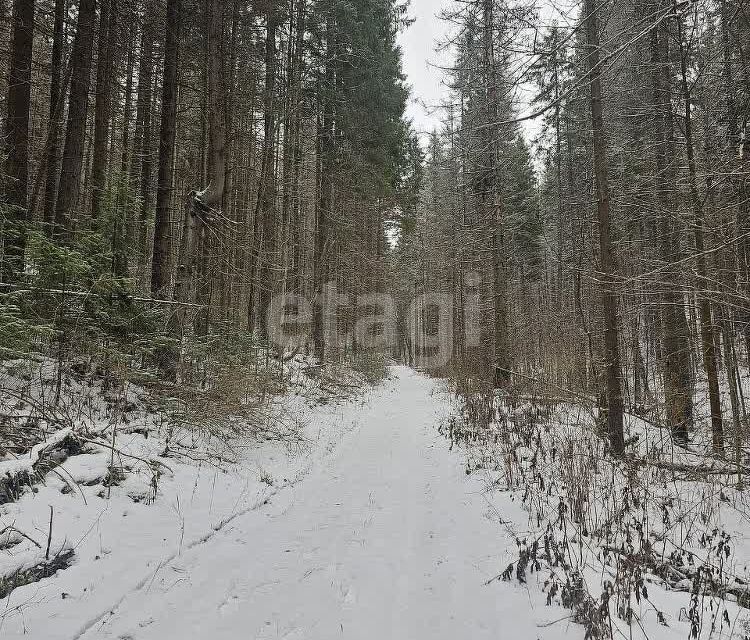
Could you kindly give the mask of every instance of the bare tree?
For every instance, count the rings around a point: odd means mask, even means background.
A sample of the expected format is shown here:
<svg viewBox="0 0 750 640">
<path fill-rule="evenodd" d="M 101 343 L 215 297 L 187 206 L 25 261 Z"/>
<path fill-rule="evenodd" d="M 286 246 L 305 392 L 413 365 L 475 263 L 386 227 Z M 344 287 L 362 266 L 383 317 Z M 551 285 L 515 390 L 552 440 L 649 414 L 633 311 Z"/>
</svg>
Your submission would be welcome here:
<svg viewBox="0 0 750 640">
<path fill-rule="evenodd" d="M 684 38 L 682 17 L 677 2 L 673 0 L 673 8 L 676 16 L 680 63 L 680 82 L 685 112 L 684 123 L 685 148 L 688 164 L 689 194 L 694 216 L 694 238 L 696 254 L 696 286 L 698 293 L 698 307 L 700 318 L 700 330 L 702 357 L 708 381 L 713 443 L 715 452 L 720 453 L 723 449 L 723 425 L 712 314 L 711 301 L 707 294 L 709 284 L 705 252 L 704 229 L 705 215 L 701 196 L 698 189 L 697 167 L 693 136 L 692 99 L 688 74 L 687 52 Z"/>
</svg>

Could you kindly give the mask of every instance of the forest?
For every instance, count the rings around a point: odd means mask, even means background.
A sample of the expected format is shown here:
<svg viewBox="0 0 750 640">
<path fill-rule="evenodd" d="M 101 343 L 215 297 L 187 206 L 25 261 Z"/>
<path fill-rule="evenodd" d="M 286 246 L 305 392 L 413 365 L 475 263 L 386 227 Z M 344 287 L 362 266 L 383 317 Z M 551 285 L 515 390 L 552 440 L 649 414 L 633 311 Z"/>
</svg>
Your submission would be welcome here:
<svg viewBox="0 0 750 640">
<path fill-rule="evenodd" d="M 413 190 L 414 138 L 402 116 L 408 91 L 401 76 L 395 39 L 405 10 L 391 2 L 332 3 L 160 2 L 23 2 L 4 7 L 3 38 L 12 44 L 1 60 L 9 81 L 5 107 L 3 228 L 4 348 L 22 352 L 22 341 L 127 345 L 122 354 L 131 360 L 133 335 L 161 335 L 166 342 L 231 329 L 264 337 L 263 314 L 274 294 L 285 292 L 309 295 L 331 280 L 356 290 L 382 286 L 386 218 Z M 151 340 L 145 349 L 159 350 L 162 373 L 173 378 L 178 353 Z M 71 302 L 65 313 L 56 308 L 57 295 Z M 316 349 L 323 354 L 323 342 L 316 324 Z"/>
<path fill-rule="evenodd" d="M 745 492 L 750 467 L 750 1 L 738 0 L 447 0 L 429 8 L 446 26 L 433 48 L 447 57 L 442 102 L 426 106 L 439 125 L 426 130 L 409 116 L 414 97 L 404 68 L 403 33 L 419 27 L 424 2 L 398 0 L 0 0 L 0 507 L 29 500 L 50 473 L 86 502 L 86 487 L 97 486 L 101 500 L 145 473 L 136 503 L 156 503 L 174 452 L 190 464 L 242 465 L 246 438 L 303 447 L 302 422 L 319 420 L 291 396 L 304 396 L 316 407 L 349 402 L 366 388 L 392 388 L 404 411 L 381 419 L 436 421 L 420 403 L 451 407 L 438 429 L 466 459 L 466 475 L 502 473 L 487 486 L 502 485 L 525 506 L 534 535 L 513 534 L 512 562 L 497 581 L 526 583 L 529 573 L 552 572 L 541 587 L 548 605 L 560 603 L 589 638 L 617 637 L 649 605 L 660 625 L 670 617 L 646 595 L 646 581 L 688 596 L 684 621 L 691 637 L 750 637 L 750 621 L 734 611 L 750 608 L 750 577 L 728 542 L 748 550 Z M 0 599 L 69 568 L 76 551 L 62 544 L 53 558 L 54 503 L 28 510 L 41 539 L 0 510 L 0 551 L 29 544 L 31 562 L 0 565 Z M 57 468 L 97 450 L 102 473 L 66 479 Z M 124 433 L 153 440 L 147 445 L 121 442 Z M 274 487 L 273 472 L 262 468 L 260 486 Z"/>
<path fill-rule="evenodd" d="M 396 297 L 399 332 L 393 355 L 417 363 L 432 323 L 428 304 L 408 323 L 409 295 L 442 292 L 455 300 L 449 374 L 499 387 L 536 380 L 555 388 L 600 396 L 613 449 L 622 450 L 622 411 L 660 405 L 675 438 L 686 440 L 695 422 L 709 416 L 714 449 L 722 450 L 746 417 L 740 370 L 748 347 L 748 219 L 746 130 L 748 117 L 748 9 L 740 2 L 645 2 L 582 6 L 580 25 L 547 24 L 532 5 L 483 1 L 446 9 L 455 57 L 442 129 L 421 137 L 404 117 L 408 94 L 396 36 L 409 22 L 406 5 L 388 1 L 206 2 L 17 1 L 4 8 L 2 69 L 7 78 L 2 238 L 2 346 L 7 354 L 118 344 L 126 361 L 134 358 L 134 335 L 174 380 L 180 349 L 168 344 L 232 329 L 267 341 L 266 312 L 274 295 L 296 295 L 312 301 L 332 282 L 355 301 L 336 310 L 344 338 L 330 354 L 335 360 L 356 351 L 357 295 L 389 293 Z M 325 358 L 325 317 L 317 311 L 299 345 Z M 467 320 L 466 299 L 479 296 L 479 320 Z M 719 397 L 721 384 L 727 385 L 732 405 L 726 416 Z M 532 140 L 521 125 L 532 118 L 541 122 Z"/>
<path fill-rule="evenodd" d="M 423 167 L 421 191 L 394 257 L 413 286 L 449 292 L 462 310 L 468 297 L 479 296 L 480 321 L 456 313 L 451 376 L 471 386 L 479 381 L 494 388 L 541 389 L 559 396 L 596 398 L 604 431 L 615 456 L 624 453 L 623 417 L 626 412 L 650 416 L 670 430 L 675 442 L 686 443 L 707 425 L 714 454 L 742 453 L 747 412 L 743 384 L 748 355 L 748 201 L 749 13 L 744 2 L 582 2 L 573 24 L 547 20 L 533 5 L 487 1 L 460 3 L 443 16 L 456 27 L 449 44 L 456 50 L 444 127 L 431 135 Z M 531 136 L 524 125 L 531 120 L 539 121 Z M 473 348 L 464 343 L 474 332 Z"/>
</svg>

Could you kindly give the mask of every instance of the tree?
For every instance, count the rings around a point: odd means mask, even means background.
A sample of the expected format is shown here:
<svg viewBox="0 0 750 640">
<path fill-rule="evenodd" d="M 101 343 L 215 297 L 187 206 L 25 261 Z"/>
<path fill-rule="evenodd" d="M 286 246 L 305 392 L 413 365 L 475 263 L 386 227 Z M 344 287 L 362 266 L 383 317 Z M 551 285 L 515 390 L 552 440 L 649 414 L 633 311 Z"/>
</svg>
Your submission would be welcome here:
<svg viewBox="0 0 750 640">
<path fill-rule="evenodd" d="M 207 50 L 207 113 L 209 142 L 208 147 L 208 184 L 204 189 L 191 191 L 188 198 L 179 253 L 179 260 L 174 293 L 174 300 L 183 304 L 188 302 L 192 292 L 195 267 L 199 257 L 199 251 L 208 227 L 214 223 L 223 199 L 226 182 L 226 119 L 220 105 L 225 92 L 224 69 L 221 57 L 221 43 L 223 12 L 223 0 L 208 0 L 205 39 Z M 184 308 L 177 313 L 173 331 L 181 336 L 185 329 Z M 197 323 L 201 331 L 208 331 L 207 308 Z"/>
<path fill-rule="evenodd" d="M 325 286 L 330 277 L 330 266 L 333 256 L 330 233 L 334 191 L 336 148 L 335 100 L 337 79 L 336 66 L 340 61 L 337 55 L 337 26 L 333 11 L 329 8 L 325 15 L 325 55 L 324 72 L 318 97 L 320 114 L 318 123 L 320 158 L 320 180 L 316 211 L 314 254 L 314 292 L 317 297 L 323 295 Z M 326 354 L 325 321 L 322 306 L 318 305 L 314 314 L 313 329 L 313 338 L 316 356 L 322 362 Z"/>
<path fill-rule="evenodd" d="M 84 151 L 92 59 L 92 54 L 96 13 L 96 0 L 80 0 L 75 38 L 71 55 L 71 85 L 68 106 L 67 127 L 59 183 L 63 187 L 59 189 L 55 211 L 55 236 L 59 239 L 69 238 L 73 230 L 73 212 L 79 200 Z"/>
<path fill-rule="evenodd" d="M 65 18 L 66 0 L 55 0 L 54 12 L 53 43 L 51 59 L 51 75 L 49 97 L 49 112 L 48 145 L 46 159 L 46 173 L 43 212 L 46 232 L 51 235 L 54 224 L 59 174 L 59 152 L 61 128 L 61 115 L 64 98 L 63 75 L 63 59 L 65 44 Z"/>
<path fill-rule="evenodd" d="M 663 289 L 663 303 L 662 307 L 664 387 L 667 422 L 675 439 L 681 442 L 687 442 L 693 419 L 693 411 L 689 332 L 685 314 L 684 296 L 681 285 L 678 267 L 682 257 L 681 246 L 681 234 L 677 223 L 668 213 L 675 206 L 671 196 L 675 188 L 674 163 L 674 129 L 671 100 L 670 75 L 668 71 L 668 35 L 665 24 L 657 24 L 651 29 L 651 52 L 653 99 L 653 128 L 656 147 L 657 203 L 660 215 L 661 254 L 664 262 L 663 278 L 667 284 Z"/>
<path fill-rule="evenodd" d="M 168 268 L 170 247 L 169 238 L 169 223 L 174 179 L 173 171 L 177 113 L 180 35 L 182 7 L 181 0 L 168 0 L 167 9 L 165 44 L 164 79 L 162 89 L 162 107 L 160 131 L 158 179 L 156 202 L 156 220 L 154 233 L 151 284 L 151 293 L 153 297 L 164 296 L 169 282 Z"/>
<path fill-rule="evenodd" d="M 484 151 L 479 172 L 478 195 L 480 202 L 480 217 L 489 227 L 493 266 L 494 359 L 494 373 L 495 387 L 505 388 L 511 380 L 512 369 L 508 320 L 508 270 L 506 265 L 507 249 L 505 242 L 506 225 L 504 205 L 498 183 L 500 179 L 498 168 L 500 148 L 499 139 L 500 131 L 498 123 L 500 115 L 499 94 L 501 89 L 494 44 L 497 27 L 494 14 L 495 0 L 483 0 L 482 41 L 483 84 L 486 88 L 485 105 L 486 117 L 481 127 Z"/>
<path fill-rule="evenodd" d="M 136 93 L 136 113 L 132 157 L 130 168 L 130 190 L 139 197 L 138 206 L 134 206 L 131 215 L 129 236 L 132 242 L 137 242 L 136 253 L 138 257 L 138 265 L 142 276 L 148 262 L 147 229 L 150 214 L 152 165 L 152 116 L 154 74 L 155 16 L 154 7 L 149 3 L 143 3 L 141 18 L 144 24 L 141 29 L 137 95 Z"/>
<path fill-rule="evenodd" d="M 7 100 L 6 138 L 7 154 L 5 165 L 5 174 L 8 216 L 3 225 L 3 259 L 0 270 L 0 277 L 4 283 L 13 283 L 23 274 L 28 210 L 29 150 L 29 133 L 35 1 L 31 0 L 13 0 L 13 26 Z"/>
<path fill-rule="evenodd" d="M 113 83 L 114 51 L 118 36 L 117 7 L 113 7 L 112 0 L 101 0 L 101 6 L 98 39 L 94 135 L 94 143 L 92 165 L 92 187 L 91 218 L 95 221 L 100 217 L 103 196 L 106 185 L 107 155 L 109 147 L 109 139 L 111 112 L 111 88 Z"/>
<path fill-rule="evenodd" d="M 607 399 L 607 428 L 613 453 L 621 456 L 624 452 L 623 405 L 621 385 L 621 369 L 619 339 L 620 332 L 614 279 L 617 273 L 616 259 L 611 236 L 611 215 L 607 149 L 604 128 L 601 77 L 601 66 L 598 11 L 595 0 L 585 0 L 583 8 L 586 38 L 589 49 L 588 63 L 590 102 L 593 130 L 593 161 L 598 205 L 597 210 L 602 287 L 605 368 Z"/>
<path fill-rule="evenodd" d="M 720 453 L 723 449 L 723 425 L 714 338 L 711 302 L 707 296 L 708 280 L 704 238 L 704 222 L 705 216 L 701 196 L 698 189 L 697 166 L 693 136 L 692 99 L 688 75 L 687 51 L 684 39 L 682 19 L 677 4 L 673 0 L 673 8 L 676 16 L 680 71 L 680 83 L 685 113 L 684 122 L 685 151 L 687 156 L 689 193 L 694 216 L 694 238 L 696 254 L 696 285 L 698 292 L 698 307 L 700 318 L 700 332 L 703 361 L 708 380 L 713 442 L 715 452 Z"/>
<path fill-rule="evenodd" d="M 276 90 L 277 31 L 279 19 L 275 0 L 266 0 L 264 15 L 266 24 L 265 35 L 265 82 L 263 96 L 263 113 L 264 131 L 258 193 L 254 218 L 253 267 L 253 288 L 256 293 L 252 298 L 251 305 L 257 301 L 259 322 L 253 322 L 254 318 L 249 323 L 260 328 L 261 334 L 265 333 L 265 314 L 274 290 L 273 282 L 276 253 L 276 223 L 274 215 L 276 196 L 276 177 L 275 173 L 277 105 Z"/>
</svg>

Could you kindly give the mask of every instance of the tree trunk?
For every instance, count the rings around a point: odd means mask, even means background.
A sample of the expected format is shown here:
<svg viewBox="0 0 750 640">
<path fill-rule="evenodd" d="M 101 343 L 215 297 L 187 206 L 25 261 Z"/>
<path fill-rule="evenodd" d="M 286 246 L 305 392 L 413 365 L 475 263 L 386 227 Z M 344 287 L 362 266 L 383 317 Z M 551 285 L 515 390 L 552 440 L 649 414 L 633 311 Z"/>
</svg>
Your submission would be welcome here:
<svg viewBox="0 0 750 640">
<path fill-rule="evenodd" d="M 135 30 L 132 24 L 125 24 L 121 32 L 123 43 L 127 50 L 125 68 L 124 100 L 122 122 L 121 167 L 121 179 L 125 181 L 129 171 L 131 158 L 131 123 L 133 103 L 133 78 L 135 66 L 135 60 L 134 41 Z"/>
<path fill-rule="evenodd" d="M 554 115 L 555 137 L 555 173 L 557 193 L 557 254 L 556 258 L 557 284 L 556 308 L 558 312 L 562 312 L 565 289 L 563 281 L 563 258 L 565 207 L 563 199 L 562 152 L 562 144 L 560 94 L 559 69 L 557 57 L 557 50 L 554 54 L 554 99 L 556 104 Z"/>
<path fill-rule="evenodd" d="M 167 7 L 164 72 L 162 92 L 162 108 L 160 130 L 158 181 L 156 201 L 156 216 L 153 245 L 153 255 L 151 279 L 151 293 L 153 297 L 160 297 L 165 294 L 169 281 L 169 270 L 168 266 L 170 246 L 169 228 L 176 129 L 180 35 L 181 23 L 181 0 L 169 0 Z"/>
<path fill-rule="evenodd" d="M 208 164 L 209 186 L 202 195 L 203 202 L 210 207 L 220 207 L 224 195 L 226 179 L 226 123 L 223 106 L 226 90 L 221 48 L 224 0 L 209 0 L 208 41 L 208 131 L 209 135 Z"/>
<path fill-rule="evenodd" d="M 151 116 L 154 36 L 153 17 L 153 10 L 147 4 L 143 10 L 143 23 L 140 40 L 138 83 L 136 98 L 136 117 L 132 155 L 129 173 L 130 192 L 134 198 L 142 194 L 141 177 L 144 172 L 149 173 L 149 160 L 147 156 L 150 152 L 150 128 Z M 142 211 L 138 212 L 134 206 L 130 216 L 128 234 L 131 245 L 140 240 L 138 247 L 138 259 L 142 262 L 140 255 L 144 251 L 145 233 L 141 219 Z"/>
<path fill-rule="evenodd" d="M 68 239 L 73 229 L 72 216 L 80 195 L 86 131 L 94 33 L 94 26 L 96 14 L 96 0 L 80 0 L 76 34 L 71 55 L 72 74 L 68 110 L 68 120 L 60 176 L 60 186 L 55 211 L 55 233 L 57 237 Z"/>
<path fill-rule="evenodd" d="M 304 57 L 304 42 L 306 19 L 307 0 L 298 0 L 297 15 L 295 53 L 293 65 L 294 72 L 293 97 L 290 107 L 293 112 L 292 122 L 293 150 L 293 173 L 291 189 L 291 221 L 292 229 L 291 233 L 292 253 L 292 289 L 297 293 L 303 293 L 303 264 L 304 226 L 301 209 L 300 179 L 302 167 L 302 142 L 301 137 L 303 121 L 302 114 L 302 84 Z"/>
<path fill-rule="evenodd" d="M 676 0 L 672 0 L 677 22 L 677 35 L 679 46 L 682 94 L 685 110 L 684 125 L 685 145 L 688 163 L 689 192 L 694 216 L 694 238 L 696 253 L 696 286 L 698 297 L 698 309 L 700 320 L 700 341 L 704 367 L 708 380 L 713 449 L 716 454 L 723 454 L 723 426 L 712 315 L 711 302 L 707 294 L 708 286 L 708 278 L 705 252 L 704 225 L 705 216 L 702 202 L 698 187 L 697 168 L 692 129 L 692 102 L 687 67 L 687 53 L 684 42 L 683 25 Z"/>
<path fill-rule="evenodd" d="M 687 441 L 693 420 L 693 387 L 691 371 L 689 331 L 685 314 L 685 302 L 677 267 L 681 260 L 680 235 L 672 218 L 673 205 L 669 195 L 675 188 L 674 171 L 668 160 L 674 149 L 673 122 L 669 74 L 668 33 L 663 25 L 658 25 L 652 29 L 651 40 L 654 119 L 654 130 L 656 141 L 657 197 L 661 212 L 660 218 L 661 256 L 665 264 L 662 277 L 666 285 L 662 287 L 663 365 L 666 421 L 674 439 L 683 443 Z"/>
<path fill-rule="evenodd" d="M 280 253 L 280 266 L 282 270 L 281 283 L 281 290 L 283 294 L 287 292 L 291 273 L 292 241 L 292 201 L 294 170 L 293 150 L 295 145 L 294 126 L 295 119 L 296 57 L 295 22 L 296 24 L 295 1 L 289 0 L 289 38 L 287 42 L 286 61 L 286 79 L 284 87 L 285 94 L 284 99 L 282 170 L 282 191 Z"/>
<path fill-rule="evenodd" d="M 225 100 L 224 105 L 225 128 L 227 137 L 226 183 L 221 207 L 226 222 L 236 222 L 237 203 L 234 176 L 234 165 L 236 161 L 236 133 L 234 127 L 237 90 L 236 84 L 237 74 L 237 58 L 241 0 L 229 0 L 231 7 Z M 237 255 L 240 250 L 237 226 L 231 223 L 227 230 L 228 244 L 225 260 L 226 267 L 219 272 L 219 307 L 224 321 L 232 318 L 232 297 L 233 271 L 237 262 Z"/>
<path fill-rule="evenodd" d="M 209 0 L 207 7 L 206 37 L 207 49 L 206 73 L 207 87 L 207 119 L 208 145 L 206 163 L 208 187 L 198 196 L 206 210 L 200 218 L 198 247 L 200 251 L 199 273 L 200 277 L 197 290 L 197 302 L 203 306 L 196 317 L 195 326 L 198 333 L 204 335 L 208 332 L 210 323 L 210 307 L 212 299 L 212 272 L 211 257 L 212 235 L 207 233 L 207 226 L 214 222 L 223 204 L 226 187 L 227 166 L 226 155 L 227 144 L 226 135 L 226 118 L 224 108 L 226 96 L 225 70 L 222 58 L 223 24 L 225 0 Z"/>
<path fill-rule="evenodd" d="M 129 189 L 129 173 L 131 157 L 130 138 L 130 127 L 133 103 L 133 78 L 135 63 L 135 57 L 133 37 L 135 32 L 133 25 L 128 23 L 119 30 L 117 35 L 118 41 L 125 51 L 125 81 L 123 89 L 124 99 L 121 132 L 120 164 L 118 179 L 117 199 L 114 214 L 111 246 L 113 255 L 112 272 L 116 277 L 125 278 L 128 274 L 128 232 L 129 212 L 132 207 L 133 199 Z"/>
<path fill-rule="evenodd" d="M 275 92 L 276 88 L 276 34 L 278 23 L 274 3 L 269 1 L 266 14 L 264 113 L 264 137 L 261 162 L 261 175 L 255 215 L 255 230 L 254 250 L 256 263 L 255 270 L 257 276 L 254 283 L 257 292 L 258 312 L 259 316 L 254 324 L 260 330 L 261 336 L 265 336 L 265 314 L 273 293 L 273 265 L 275 254 L 275 225 L 276 177 L 274 169 L 275 160 L 276 108 Z"/>
<path fill-rule="evenodd" d="M 98 40 L 98 50 L 94 130 L 94 143 L 91 180 L 92 188 L 91 219 L 95 222 L 100 216 L 105 187 L 111 113 L 111 91 L 114 62 L 114 50 L 117 37 L 117 22 L 118 8 L 113 6 L 112 0 L 102 0 L 101 4 Z"/>
<path fill-rule="evenodd" d="M 140 178 L 139 182 L 140 208 L 138 223 L 138 250 L 141 282 L 145 290 L 148 279 L 147 273 L 150 255 L 150 247 L 148 243 L 148 228 L 151 216 L 153 171 L 154 160 L 153 155 L 153 112 L 154 72 L 153 47 L 155 42 L 153 32 L 146 36 L 145 31 L 152 31 L 148 25 L 144 25 L 144 39 L 148 37 L 147 48 L 144 52 L 144 59 L 141 64 L 145 66 L 143 77 L 144 84 L 142 93 L 139 85 L 139 104 L 142 108 L 142 116 L 140 146 Z"/>
<path fill-rule="evenodd" d="M 588 62 L 591 110 L 593 133 L 593 159 L 598 203 L 597 208 L 603 313 L 605 372 L 607 403 L 607 429 L 613 454 L 620 455 L 624 454 L 623 402 L 621 386 L 621 364 L 619 340 L 620 331 L 614 278 L 617 274 L 617 265 L 611 235 L 610 191 L 608 170 L 607 147 L 604 131 L 600 53 L 598 9 L 596 0 L 585 0 L 583 9 L 588 50 Z"/>
<path fill-rule="evenodd" d="M 494 11 L 494 0 L 483 0 L 483 59 L 486 87 L 485 121 L 482 166 L 483 176 L 479 184 L 479 199 L 482 209 L 480 213 L 482 224 L 487 224 L 491 239 L 493 271 L 492 278 L 493 310 L 494 325 L 493 330 L 494 341 L 493 348 L 494 361 L 493 368 L 493 382 L 496 388 L 506 388 L 510 382 L 512 369 L 508 325 L 508 308 L 506 250 L 504 238 L 504 222 L 503 207 L 499 186 L 499 116 L 498 87 L 499 77 L 494 49 L 495 24 Z"/>
<path fill-rule="evenodd" d="M 7 220 L 2 227 L 3 261 L 0 270 L 0 279 L 6 283 L 13 283 L 23 276 L 25 265 L 26 227 L 28 216 L 29 142 L 29 133 L 35 1 L 31 0 L 13 0 L 13 26 L 10 67 L 7 100 L 5 181 L 6 201 L 8 208 Z"/>
<path fill-rule="evenodd" d="M 324 85 L 321 89 L 322 120 L 319 129 L 320 181 L 314 250 L 314 287 L 316 296 L 323 296 L 329 276 L 328 262 L 330 255 L 329 223 L 333 201 L 333 186 L 335 158 L 335 136 L 334 105 L 336 89 L 335 55 L 336 49 L 335 24 L 330 12 L 326 19 L 326 61 Z M 325 319 L 322 304 L 317 304 L 315 310 L 313 324 L 313 338 L 315 354 L 319 361 L 323 362 L 326 356 L 325 337 Z"/>
<path fill-rule="evenodd" d="M 738 116 L 736 92 L 736 84 L 733 61 L 733 20 L 727 0 L 719 0 L 722 50 L 722 72 L 726 105 L 727 129 L 726 133 L 727 153 L 730 163 L 734 164 L 737 147 L 741 144 L 740 122 Z M 748 262 L 750 258 L 750 203 L 747 196 L 747 180 L 742 177 L 744 172 L 740 169 L 737 173 L 741 177 L 728 180 L 736 200 L 737 249 L 738 275 L 742 285 L 742 289 L 746 297 L 750 292 L 750 284 L 748 276 L 750 269 Z M 745 344 L 750 358 L 750 311 L 742 309 L 741 314 Z"/>
<path fill-rule="evenodd" d="M 224 69 L 221 59 L 221 46 L 223 11 L 223 0 L 209 0 L 207 8 L 206 34 L 207 50 L 207 76 L 208 94 L 207 98 L 209 143 L 208 148 L 208 171 L 209 185 L 200 192 L 193 191 L 189 196 L 185 214 L 174 298 L 183 305 L 189 301 L 198 253 L 207 226 L 214 223 L 223 199 L 226 177 L 226 120 L 221 105 L 225 90 Z M 177 321 L 173 331 L 179 336 L 184 334 L 184 305 L 175 314 Z M 196 325 L 207 328 L 208 321 L 207 317 L 196 320 Z"/>
<path fill-rule="evenodd" d="M 49 140 L 46 157 L 46 174 L 43 216 L 46 232 L 51 235 L 54 222 L 59 173 L 59 155 L 61 120 L 60 115 L 62 111 L 59 103 L 64 99 L 63 80 L 63 56 L 65 44 L 64 39 L 66 0 L 55 0 L 54 14 L 53 43 L 51 63 L 51 75 L 48 136 Z"/>
</svg>

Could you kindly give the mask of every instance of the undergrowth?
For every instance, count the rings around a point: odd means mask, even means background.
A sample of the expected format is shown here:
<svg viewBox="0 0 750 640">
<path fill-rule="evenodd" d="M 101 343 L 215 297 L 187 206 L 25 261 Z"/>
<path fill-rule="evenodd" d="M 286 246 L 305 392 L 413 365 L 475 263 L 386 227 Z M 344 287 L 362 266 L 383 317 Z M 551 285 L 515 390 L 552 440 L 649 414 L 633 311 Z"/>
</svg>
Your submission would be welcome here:
<svg viewBox="0 0 750 640">
<path fill-rule="evenodd" d="M 489 491 L 503 491 L 522 504 L 529 521 L 523 536 L 507 525 L 518 547 L 517 558 L 495 579 L 525 582 L 534 574 L 549 606 L 559 605 L 571 611 L 570 618 L 584 626 L 586 639 L 610 638 L 636 630 L 648 637 L 646 619 L 664 626 L 686 623 L 691 638 L 750 637 L 746 629 L 750 614 L 750 576 L 747 569 L 750 550 L 738 547 L 733 533 L 747 524 L 750 512 L 747 495 L 735 489 L 731 473 L 702 474 L 696 465 L 683 464 L 673 451 L 655 446 L 647 434 L 640 434 L 626 460 L 611 458 L 604 442 L 596 433 L 596 422 L 586 410 L 546 398 L 521 399 L 476 392 L 459 395 L 458 411 L 440 427 L 453 446 L 465 448 L 468 473 L 483 473 Z M 655 592 L 684 593 L 677 616 Z"/>
</svg>

